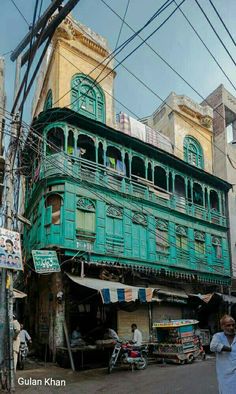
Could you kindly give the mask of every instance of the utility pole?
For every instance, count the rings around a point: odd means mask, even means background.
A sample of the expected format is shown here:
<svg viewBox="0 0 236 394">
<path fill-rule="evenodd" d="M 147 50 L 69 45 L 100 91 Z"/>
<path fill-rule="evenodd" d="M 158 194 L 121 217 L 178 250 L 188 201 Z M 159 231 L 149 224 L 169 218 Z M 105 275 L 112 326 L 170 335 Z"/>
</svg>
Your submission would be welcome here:
<svg viewBox="0 0 236 394">
<path fill-rule="evenodd" d="M 14 224 L 14 219 L 16 212 L 14 212 L 14 198 L 15 194 L 14 185 L 14 164 L 17 153 L 17 146 L 20 139 L 21 119 L 23 110 L 23 106 L 43 59 L 51 39 L 56 29 L 80 0 L 67 0 L 66 4 L 62 5 L 62 0 L 52 0 L 51 3 L 42 15 L 34 25 L 32 29 L 23 39 L 11 55 L 11 60 L 16 62 L 16 67 L 14 93 L 14 102 L 12 110 L 12 121 L 10 142 L 5 164 L 5 189 L 4 193 L 5 199 L 5 228 L 9 230 L 13 230 Z M 7 388 L 8 392 L 15 392 L 15 379 L 13 349 L 13 279 L 12 270 L 3 268 L 1 277 L 0 298 L 0 388 Z M 46 40 L 47 40 L 41 56 L 28 85 L 28 74 L 38 49 Z M 28 61 L 28 67 L 20 83 L 20 77 L 21 67 Z M 7 371 L 7 387 L 5 387 L 5 371 Z M 23 92 L 23 96 L 20 106 L 18 101 Z M 27 46 L 30 46 L 22 56 L 22 52 Z M 8 355 L 8 362 L 6 367 L 6 351 Z M 58 10 L 56 14 L 53 13 Z"/>
<path fill-rule="evenodd" d="M 15 391 L 14 361 L 13 346 L 13 278 L 12 271 L 10 270 L 3 269 L 4 273 L 3 283 L 2 283 L 5 288 L 5 298 L 6 302 L 4 303 L 6 310 L 6 330 L 5 335 L 7 339 L 7 352 L 8 356 L 7 375 L 7 388 L 9 392 Z M 19 115 L 15 112 L 12 116 L 11 137 L 7 155 L 5 165 L 6 174 L 5 191 L 6 210 L 5 223 L 5 228 L 9 230 L 13 230 L 13 217 L 14 195 L 14 179 L 13 172 L 15 152 L 17 150 L 17 146 L 15 146 L 16 137 L 19 132 L 19 128 L 20 126 L 18 121 Z M 19 85 L 21 64 L 21 58 L 18 56 L 16 63 L 14 93 L 14 97 L 16 97 Z"/>
</svg>

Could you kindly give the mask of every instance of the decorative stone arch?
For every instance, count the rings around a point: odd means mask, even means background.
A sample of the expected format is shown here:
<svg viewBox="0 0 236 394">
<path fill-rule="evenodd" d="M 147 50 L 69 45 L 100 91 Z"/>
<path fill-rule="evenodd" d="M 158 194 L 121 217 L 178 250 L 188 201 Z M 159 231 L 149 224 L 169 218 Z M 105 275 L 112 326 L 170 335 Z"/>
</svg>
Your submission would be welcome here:
<svg viewBox="0 0 236 394">
<path fill-rule="evenodd" d="M 108 205 L 107 208 L 107 212 L 106 210 L 107 216 L 109 216 L 114 217 L 120 219 L 124 218 L 123 217 L 123 208 L 111 205 Z"/>
<path fill-rule="evenodd" d="M 162 231 L 164 231 L 168 232 L 168 221 L 167 221 L 163 219 L 156 219 L 156 228 Z"/>
<path fill-rule="evenodd" d="M 194 231 L 194 239 L 202 242 L 205 242 L 205 233 L 200 231 Z"/>
<path fill-rule="evenodd" d="M 201 145 L 198 140 L 193 137 L 189 135 L 186 135 L 184 139 L 184 160 L 190 164 L 195 165 L 195 166 L 203 169 L 204 167 L 204 161 L 203 150 Z"/>
<path fill-rule="evenodd" d="M 77 207 L 78 209 L 93 212 L 95 212 L 96 209 L 95 204 L 92 200 L 82 197 L 79 197 L 77 201 Z"/>
<path fill-rule="evenodd" d="M 177 225 L 176 228 L 176 234 L 180 235 L 184 237 L 187 237 L 188 235 L 188 231 L 187 227 L 181 225 Z"/>
<path fill-rule="evenodd" d="M 146 215 L 137 212 L 133 214 L 132 221 L 133 223 L 138 224 L 145 226 L 147 226 L 147 219 Z"/>
<path fill-rule="evenodd" d="M 45 111 L 52 108 L 53 100 L 52 90 L 50 88 L 49 90 L 46 97 L 44 104 L 43 111 Z"/>
<path fill-rule="evenodd" d="M 77 74 L 72 77 L 71 86 L 71 106 L 73 110 L 93 119 L 97 120 L 101 122 L 105 123 L 106 118 L 105 113 L 105 96 L 102 88 L 91 78 L 83 74 Z"/>
</svg>

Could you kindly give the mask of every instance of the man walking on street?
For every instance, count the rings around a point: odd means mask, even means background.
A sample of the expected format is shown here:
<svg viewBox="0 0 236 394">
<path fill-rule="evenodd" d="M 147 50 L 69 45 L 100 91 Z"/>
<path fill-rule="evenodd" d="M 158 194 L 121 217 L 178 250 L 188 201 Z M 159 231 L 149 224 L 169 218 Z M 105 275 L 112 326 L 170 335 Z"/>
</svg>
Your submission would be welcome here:
<svg viewBox="0 0 236 394">
<path fill-rule="evenodd" d="M 136 324 L 134 322 L 131 326 L 131 329 L 133 334 L 132 339 L 132 343 L 136 345 L 137 346 L 141 346 L 142 344 L 142 334 L 140 330 L 138 329 Z"/>
<path fill-rule="evenodd" d="M 216 333 L 213 337 L 210 346 L 210 350 L 216 353 L 216 368 L 219 390 L 219 394 L 236 394 L 236 344 L 235 325 L 235 321 L 230 315 L 226 315 L 221 318 L 220 323 L 223 332 Z"/>
</svg>

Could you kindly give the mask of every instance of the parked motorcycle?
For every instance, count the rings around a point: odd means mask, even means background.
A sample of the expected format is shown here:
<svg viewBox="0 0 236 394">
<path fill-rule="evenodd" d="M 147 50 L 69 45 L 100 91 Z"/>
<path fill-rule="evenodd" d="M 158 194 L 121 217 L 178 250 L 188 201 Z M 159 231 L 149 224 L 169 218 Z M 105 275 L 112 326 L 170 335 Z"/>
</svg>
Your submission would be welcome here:
<svg viewBox="0 0 236 394">
<path fill-rule="evenodd" d="M 147 366 L 147 361 L 148 351 L 146 346 L 137 347 L 131 344 L 127 343 L 122 343 L 121 341 L 117 341 L 110 359 L 108 369 L 108 373 L 110 373 L 116 365 L 125 366 L 129 366 L 133 369 L 135 368 L 139 370 L 144 370 Z"/>
<path fill-rule="evenodd" d="M 22 369 L 23 371 L 24 367 L 28 352 L 28 347 L 26 343 L 27 342 L 21 342 L 20 345 L 18 357 L 18 366 L 21 371 Z"/>
</svg>

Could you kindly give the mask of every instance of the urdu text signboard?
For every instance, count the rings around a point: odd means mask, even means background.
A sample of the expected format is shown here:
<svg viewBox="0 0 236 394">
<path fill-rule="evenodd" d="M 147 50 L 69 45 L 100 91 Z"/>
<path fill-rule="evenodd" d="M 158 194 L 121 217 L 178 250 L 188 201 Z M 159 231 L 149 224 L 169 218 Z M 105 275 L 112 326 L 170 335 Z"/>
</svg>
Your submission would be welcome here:
<svg viewBox="0 0 236 394">
<path fill-rule="evenodd" d="M 6 228 L 0 228 L 0 268 L 3 268 L 17 270 L 23 270 L 22 258 L 21 249 L 20 238 L 20 234 L 17 232 L 5 229 Z"/>
<path fill-rule="evenodd" d="M 48 250 L 32 250 L 32 254 L 36 273 L 42 273 L 59 272 L 61 271 L 56 251 Z"/>
</svg>

